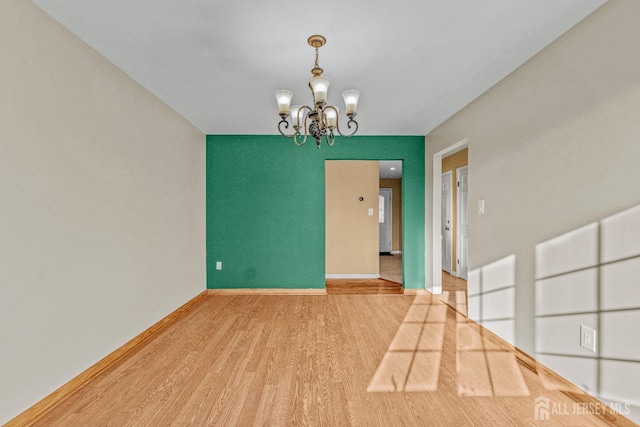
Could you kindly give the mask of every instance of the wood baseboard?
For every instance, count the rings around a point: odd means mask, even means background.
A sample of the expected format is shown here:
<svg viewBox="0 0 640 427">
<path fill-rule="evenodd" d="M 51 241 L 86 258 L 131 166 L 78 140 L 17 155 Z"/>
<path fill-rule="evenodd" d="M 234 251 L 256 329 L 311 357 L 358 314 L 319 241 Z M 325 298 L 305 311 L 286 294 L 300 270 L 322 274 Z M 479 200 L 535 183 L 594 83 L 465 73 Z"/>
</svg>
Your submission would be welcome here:
<svg viewBox="0 0 640 427">
<path fill-rule="evenodd" d="M 206 291 L 207 295 L 327 295 L 326 289 L 300 289 L 294 288 L 290 289 L 276 288 L 226 288 L 224 289 L 209 289 Z"/>
<path fill-rule="evenodd" d="M 112 366 L 135 350 L 156 334 L 175 321 L 196 306 L 201 300 L 207 296 L 207 292 L 205 290 L 159 321 L 108 355 L 86 370 L 63 385 L 40 401 L 17 416 L 4 425 L 4 427 L 19 427 L 32 425 L 65 399 Z"/>
</svg>

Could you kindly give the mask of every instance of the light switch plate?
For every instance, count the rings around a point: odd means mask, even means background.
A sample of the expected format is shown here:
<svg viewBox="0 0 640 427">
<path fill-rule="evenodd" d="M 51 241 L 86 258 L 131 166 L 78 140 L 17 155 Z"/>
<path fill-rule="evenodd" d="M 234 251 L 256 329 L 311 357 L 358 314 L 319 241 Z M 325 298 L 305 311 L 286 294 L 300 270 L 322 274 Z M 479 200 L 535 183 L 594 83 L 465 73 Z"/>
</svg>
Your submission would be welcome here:
<svg viewBox="0 0 640 427">
<path fill-rule="evenodd" d="M 369 208 L 368 210 L 368 214 L 369 216 L 373 216 L 374 215 L 374 211 L 373 208 Z"/>
<path fill-rule="evenodd" d="M 222 263 L 221 261 L 217 261 L 216 264 L 216 270 L 222 270 Z"/>
<path fill-rule="evenodd" d="M 581 347 L 585 348 L 595 353 L 596 351 L 596 332 L 595 330 L 581 324 L 580 329 L 580 343 Z"/>
<path fill-rule="evenodd" d="M 478 214 L 484 214 L 484 200 L 479 200 L 478 203 Z"/>
</svg>

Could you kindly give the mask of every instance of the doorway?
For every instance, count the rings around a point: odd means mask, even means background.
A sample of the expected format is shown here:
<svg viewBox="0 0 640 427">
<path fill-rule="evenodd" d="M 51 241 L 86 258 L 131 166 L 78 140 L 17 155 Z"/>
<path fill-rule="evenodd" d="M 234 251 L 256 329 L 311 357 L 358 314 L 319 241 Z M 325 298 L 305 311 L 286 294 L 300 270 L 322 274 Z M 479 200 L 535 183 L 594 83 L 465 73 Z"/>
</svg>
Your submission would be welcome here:
<svg viewBox="0 0 640 427">
<path fill-rule="evenodd" d="M 469 183 L 468 174 L 469 169 L 467 140 L 465 140 L 434 155 L 433 214 L 433 226 L 434 236 L 440 234 L 441 240 L 433 242 L 433 293 L 442 293 L 441 299 L 466 315 L 467 307 L 468 233 L 468 187 Z M 438 229 L 436 235 L 436 225 Z"/>
<path fill-rule="evenodd" d="M 402 227 L 402 176 L 403 162 L 398 160 L 380 160 L 379 165 L 379 182 L 380 208 L 379 212 L 380 232 L 379 264 L 380 278 L 389 281 L 402 284 L 403 280 Z"/>
<path fill-rule="evenodd" d="M 325 165 L 325 273 L 327 292 L 334 293 L 403 293 L 402 280 L 403 274 L 401 246 L 402 188 L 401 189 L 402 161 L 340 160 L 326 160 Z"/>
<path fill-rule="evenodd" d="M 379 188 L 379 204 L 378 208 L 379 220 L 379 251 L 380 255 L 391 255 L 392 247 L 392 206 L 393 188 Z"/>
</svg>

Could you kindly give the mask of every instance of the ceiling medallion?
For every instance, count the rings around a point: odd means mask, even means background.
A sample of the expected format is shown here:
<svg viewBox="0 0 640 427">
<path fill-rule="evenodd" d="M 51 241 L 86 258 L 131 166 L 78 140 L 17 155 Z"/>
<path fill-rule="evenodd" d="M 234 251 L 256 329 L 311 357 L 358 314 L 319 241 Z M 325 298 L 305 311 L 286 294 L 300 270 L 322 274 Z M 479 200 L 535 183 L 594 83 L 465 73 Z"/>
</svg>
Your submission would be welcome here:
<svg viewBox="0 0 640 427">
<path fill-rule="evenodd" d="M 358 90 L 347 90 L 343 92 L 346 114 L 349 119 L 347 123 L 348 130 L 354 128 L 351 133 L 345 134 L 339 129 L 339 109 L 335 106 L 326 104 L 330 80 L 322 75 L 324 71 L 319 66 L 318 49 L 326 43 L 325 37 L 318 35 L 313 35 L 308 38 L 308 44 L 315 49 L 315 62 L 311 72 L 313 76 L 308 83 L 314 99 L 313 107 L 297 105 L 290 105 L 293 94 L 290 90 L 276 90 L 275 94 L 278 106 L 278 110 L 281 120 L 278 124 L 278 131 L 287 138 L 293 138 L 295 144 L 299 146 L 304 144 L 309 134 L 314 138 L 319 149 L 323 138 L 329 146 L 333 146 L 335 141 L 334 130 L 344 137 L 354 136 L 358 129 L 358 123 L 354 120 L 357 110 L 357 105 L 360 94 Z M 295 132 L 288 134 L 284 130 L 288 129 L 291 124 Z"/>
</svg>

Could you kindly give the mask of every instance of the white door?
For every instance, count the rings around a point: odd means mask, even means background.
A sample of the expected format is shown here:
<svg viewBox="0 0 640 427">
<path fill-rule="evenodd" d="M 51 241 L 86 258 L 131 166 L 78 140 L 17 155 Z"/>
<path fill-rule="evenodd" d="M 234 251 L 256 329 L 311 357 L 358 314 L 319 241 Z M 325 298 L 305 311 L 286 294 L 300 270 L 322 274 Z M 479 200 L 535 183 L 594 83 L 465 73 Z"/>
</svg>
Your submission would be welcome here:
<svg viewBox="0 0 640 427">
<path fill-rule="evenodd" d="M 442 269 L 450 274 L 452 270 L 452 198 L 452 172 L 449 171 L 442 174 L 442 216 L 441 214 L 442 222 L 441 228 L 442 242 Z"/>
<path fill-rule="evenodd" d="M 379 252 L 384 253 L 390 253 L 392 250 L 392 188 L 379 188 Z"/>
<path fill-rule="evenodd" d="M 458 183 L 457 200 L 457 264 L 457 272 L 459 278 L 467 279 L 468 265 L 468 165 L 457 169 L 457 179 Z"/>
</svg>

